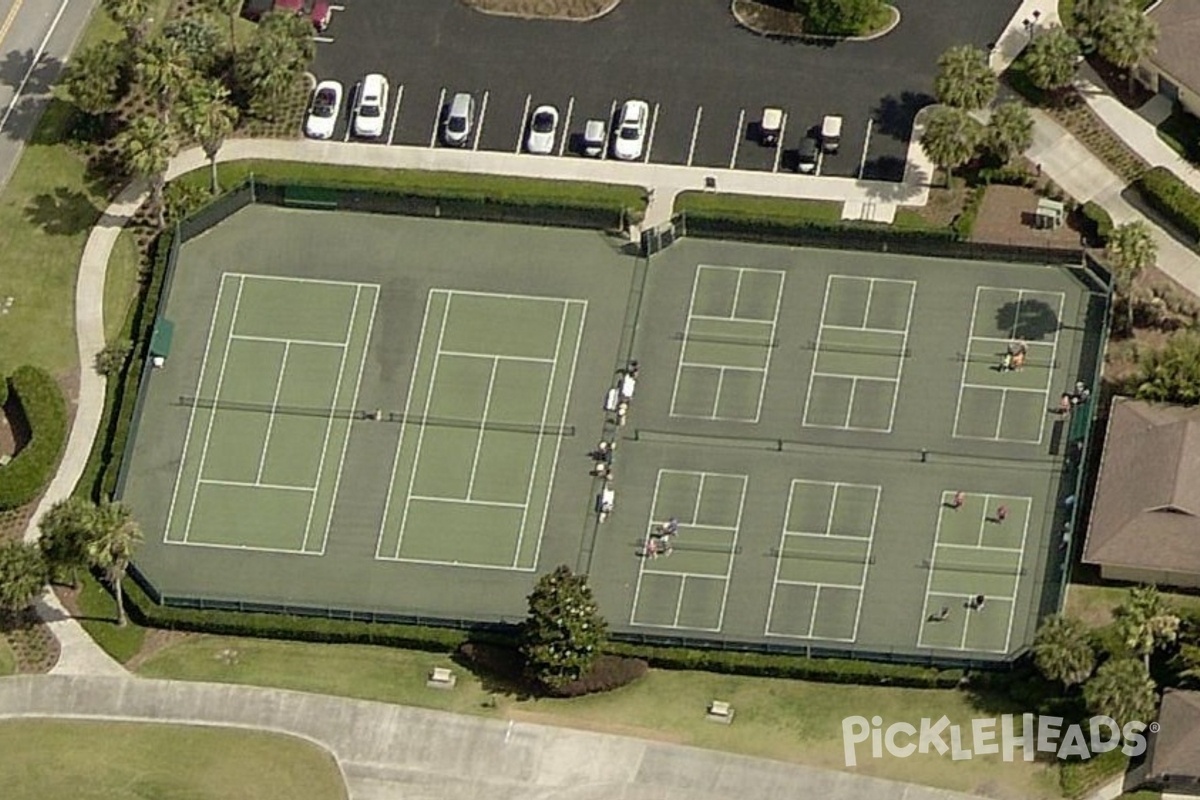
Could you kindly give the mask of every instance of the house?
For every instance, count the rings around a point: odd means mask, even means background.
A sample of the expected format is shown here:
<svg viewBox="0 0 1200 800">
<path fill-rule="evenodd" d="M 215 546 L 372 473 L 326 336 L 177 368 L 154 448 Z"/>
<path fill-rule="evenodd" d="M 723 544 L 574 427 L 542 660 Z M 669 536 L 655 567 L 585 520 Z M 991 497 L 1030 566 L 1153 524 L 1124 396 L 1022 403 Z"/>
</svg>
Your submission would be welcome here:
<svg viewBox="0 0 1200 800">
<path fill-rule="evenodd" d="M 1200 692 L 1169 689 L 1164 692 L 1158 718 L 1159 730 L 1150 737 L 1143 784 L 1160 788 L 1165 793 L 1176 795 L 1200 796 Z"/>
<path fill-rule="evenodd" d="M 1200 588 L 1200 408 L 1158 404 L 1118 397 L 1112 405 L 1082 561 L 1099 566 L 1104 579 Z"/>
<path fill-rule="evenodd" d="M 1142 61 L 1137 70 L 1138 79 L 1152 90 L 1180 104 L 1193 115 L 1200 116 L 1200 58 L 1196 55 L 1200 44 L 1200 0 L 1161 0 L 1152 7 L 1148 16 L 1158 24 L 1157 51 Z"/>
</svg>

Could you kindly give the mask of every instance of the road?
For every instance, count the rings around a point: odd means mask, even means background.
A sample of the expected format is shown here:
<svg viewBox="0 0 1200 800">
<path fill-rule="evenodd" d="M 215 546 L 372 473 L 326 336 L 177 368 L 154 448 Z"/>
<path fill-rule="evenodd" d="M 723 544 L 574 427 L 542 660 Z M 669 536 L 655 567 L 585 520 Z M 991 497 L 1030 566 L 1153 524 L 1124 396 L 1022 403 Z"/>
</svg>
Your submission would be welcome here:
<svg viewBox="0 0 1200 800">
<path fill-rule="evenodd" d="M 0 188 L 7 183 L 46 106 L 52 85 L 58 80 L 67 58 L 77 43 L 98 0 L 0 0 L 0 110 Z"/>
</svg>

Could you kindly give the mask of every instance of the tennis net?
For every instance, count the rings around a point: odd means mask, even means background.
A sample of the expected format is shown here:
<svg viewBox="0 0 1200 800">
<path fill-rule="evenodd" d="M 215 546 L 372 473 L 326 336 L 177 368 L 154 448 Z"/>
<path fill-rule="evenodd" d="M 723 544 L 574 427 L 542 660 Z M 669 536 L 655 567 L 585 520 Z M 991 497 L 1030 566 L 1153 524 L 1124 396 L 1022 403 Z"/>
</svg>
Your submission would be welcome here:
<svg viewBox="0 0 1200 800">
<path fill-rule="evenodd" d="M 987 574 L 1007 576 L 1022 576 L 1028 573 L 1026 569 L 1013 566 L 977 564 L 973 564 L 954 562 L 940 557 L 933 561 L 926 559 L 921 562 L 926 569 L 932 569 L 980 574 Z"/>
<path fill-rule="evenodd" d="M 820 353 L 843 353 L 882 356 L 892 358 L 907 358 L 912 356 L 911 348 L 889 347 L 875 347 L 864 345 L 850 345 L 830 342 L 826 339 L 819 342 L 811 342 L 808 348 Z"/>
<path fill-rule="evenodd" d="M 563 437 L 573 437 L 577 433 L 573 425 L 557 426 L 516 423 L 489 420 L 485 422 L 480 420 L 422 415 L 376 410 L 324 408 L 267 404 L 180 396 L 177 405 L 189 408 L 198 408 L 284 415 L 305 416 L 327 419 L 369 420 L 392 423 L 508 432 Z"/>
<path fill-rule="evenodd" d="M 780 344 L 780 339 L 766 339 L 759 337 L 749 337 L 727 336 L 689 332 L 679 332 L 675 334 L 675 340 L 687 342 L 725 344 L 765 348 L 777 348 Z"/>
<path fill-rule="evenodd" d="M 852 554 L 829 552 L 820 552 L 804 550 L 771 548 L 770 555 L 774 557 L 794 559 L 840 562 L 859 565 L 874 564 L 875 560 L 874 555 L 867 559 L 864 554 Z"/>
</svg>

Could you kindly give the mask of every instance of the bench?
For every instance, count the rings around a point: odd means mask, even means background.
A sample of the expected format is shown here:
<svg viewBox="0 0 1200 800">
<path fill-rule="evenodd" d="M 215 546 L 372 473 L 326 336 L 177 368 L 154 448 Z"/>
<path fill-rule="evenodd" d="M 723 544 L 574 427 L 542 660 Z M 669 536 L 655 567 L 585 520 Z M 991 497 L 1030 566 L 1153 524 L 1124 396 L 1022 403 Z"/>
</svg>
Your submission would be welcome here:
<svg viewBox="0 0 1200 800">
<path fill-rule="evenodd" d="M 730 724 L 733 720 L 735 712 L 728 702 L 714 700 L 709 705 L 706 717 L 709 721 L 725 724 Z"/>
<path fill-rule="evenodd" d="M 453 689 L 456 684 L 456 675 L 448 668 L 439 667 L 433 669 L 426 683 L 427 687 L 439 689 Z"/>
</svg>

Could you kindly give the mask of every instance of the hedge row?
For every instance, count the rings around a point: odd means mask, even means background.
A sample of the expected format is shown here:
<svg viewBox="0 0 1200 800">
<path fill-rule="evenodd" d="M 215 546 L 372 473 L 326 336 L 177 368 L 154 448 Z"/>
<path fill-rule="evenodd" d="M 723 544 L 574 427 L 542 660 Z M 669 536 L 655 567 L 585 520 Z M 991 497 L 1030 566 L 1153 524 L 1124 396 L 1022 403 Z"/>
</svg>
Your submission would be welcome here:
<svg viewBox="0 0 1200 800">
<path fill-rule="evenodd" d="M 10 377 L 11 389 L 23 412 L 32 438 L 9 464 L 0 469 L 0 511 L 23 506 L 38 497 L 54 475 L 68 433 L 68 411 L 66 401 L 57 383 L 48 372 L 33 366 L 21 366 Z"/>
<path fill-rule="evenodd" d="M 1102 247 L 1106 245 L 1108 239 L 1112 232 L 1114 225 L 1110 215 L 1104 208 L 1094 201 L 1089 201 L 1080 208 L 1084 219 L 1085 233 L 1088 239 L 1096 245 Z"/>
<path fill-rule="evenodd" d="M 1193 189 L 1168 169 L 1160 166 L 1150 169 L 1134 184 L 1147 203 L 1193 240 L 1200 240 L 1200 193 Z"/>
<path fill-rule="evenodd" d="M 688 211 L 685 217 L 685 224 L 689 235 L 757 241 L 777 241 L 818 244 L 835 241 L 841 247 L 862 247 L 873 249 L 884 243 L 908 241 L 930 241 L 939 243 L 954 241 L 959 237 L 952 229 L 926 229 L 904 228 L 850 222 L 826 223 L 809 220 L 734 217 L 715 212 Z"/>
</svg>

